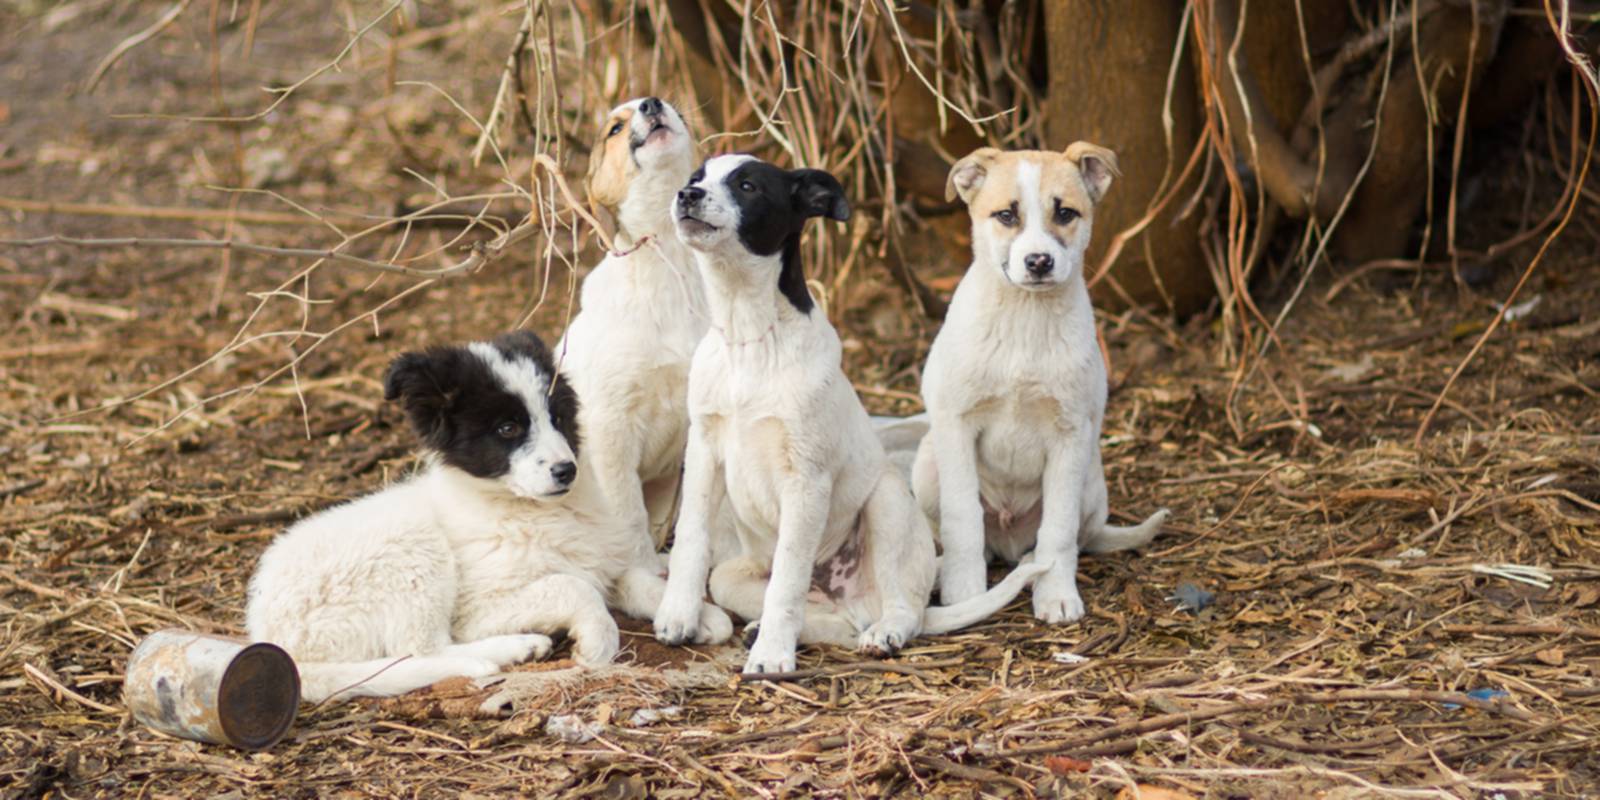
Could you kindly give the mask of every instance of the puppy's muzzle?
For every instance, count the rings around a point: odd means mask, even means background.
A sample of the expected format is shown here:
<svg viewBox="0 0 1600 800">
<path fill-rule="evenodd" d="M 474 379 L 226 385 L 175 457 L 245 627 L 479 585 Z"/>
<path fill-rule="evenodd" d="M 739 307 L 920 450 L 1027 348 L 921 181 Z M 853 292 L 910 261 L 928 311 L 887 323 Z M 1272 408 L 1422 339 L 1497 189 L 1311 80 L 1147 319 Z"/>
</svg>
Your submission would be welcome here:
<svg viewBox="0 0 1600 800">
<path fill-rule="evenodd" d="M 634 128 L 635 132 L 630 141 L 631 148 L 636 150 L 648 142 L 657 138 L 656 134 L 665 132 L 663 136 L 670 136 L 672 128 L 666 113 L 666 106 L 658 97 L 647 97 L 638 104 L 638 116 L 645 124 L 643 136 L 637 133 L 638 127 Z"/>
<path fill-rule="evenodd" d="M 572 461 L 561 461 L 551 467 L 551 477 L 558 486 L 565 487 L 569 487 L 575 478 L 577 471 L 576 464 Z"/>
<path fill-rule="evenodd" d="M 1044 253 L 1034 253 L 1024 257 L 1023 262 L 1027 273 L 1034 278 L 1043 278 L 1051 273 L 1054 266 L 1053 257 Z"/>
<path fill-rule="evenodd" d="M 706 192 L 703 188 L 692 186 L 681 189 L 677 194 L 677 206 L 680 212 L 686 214 L 695 211 L 706 196 Z"/>
</svg>

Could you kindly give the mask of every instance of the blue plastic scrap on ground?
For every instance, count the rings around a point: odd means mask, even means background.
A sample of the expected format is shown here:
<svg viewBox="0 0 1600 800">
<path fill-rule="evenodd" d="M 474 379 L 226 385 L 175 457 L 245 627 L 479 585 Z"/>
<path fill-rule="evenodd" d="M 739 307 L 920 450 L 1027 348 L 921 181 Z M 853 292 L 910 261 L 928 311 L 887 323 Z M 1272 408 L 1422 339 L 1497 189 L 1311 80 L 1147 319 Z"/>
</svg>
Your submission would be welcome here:
<svg viewBox="0 0 1600 800">
<path fill-rule="evenodd" d="M 1176 601 L 1180 609 L 1187 610 L 1193 613 L 1198 613 L 1215 602 L 1215 595 L 1190 583 L 1182 583 L 1176 587 L 1173 594 L 1167 599 Z"/>
</svg>

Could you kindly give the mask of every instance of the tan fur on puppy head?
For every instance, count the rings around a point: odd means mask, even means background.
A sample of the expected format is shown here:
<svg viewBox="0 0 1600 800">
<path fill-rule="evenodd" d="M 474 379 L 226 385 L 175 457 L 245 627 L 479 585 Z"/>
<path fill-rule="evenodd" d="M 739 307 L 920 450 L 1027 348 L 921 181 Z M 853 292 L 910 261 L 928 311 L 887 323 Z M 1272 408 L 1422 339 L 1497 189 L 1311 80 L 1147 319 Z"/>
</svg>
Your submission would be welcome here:
<svg viewBox="0 0 1600 800">
<path fill-rule="evenodd" d="M 590 161 L 586 181 L 588 195 L 591 205 L 614 208 L 625 198 L 628 187 L 639 169 L 630 153 L 630 125 L 636 109 L 630 104 L 612 112 L 601 127 L 590 153 Z"/>
<path fill-rule="evenodd" d="M 1064 150 L 1064 156 L 1077 165 L 1093 202 L 1099 202 L 1109 187 L 1113 177 L 1121 177 L 1116 156 L 1111 150 L 1088 142 L 1080 141 L 1071 144 Z"/>
<path fill-rule="evenodd" d="M 1084 215 L 1104 197 L 1114 177 L 1121 176 L 1115 154 L 1107 148 L 1081 141 L 1069 145 L 1063 153 L 1036 150 L 1004 151 L 990 147 L 980 148 L 957 162 L 952 168 L 947 180 L 946 199 L 953 202 L 959 195 L 975 218 L 981 218 L 1011 203 L 1018 193 L 1015 183 L 1018 165 L 1024 162 L 1033 162 L 1039 165 L 1042 189 L 1050 190 Z"/>
</svg>

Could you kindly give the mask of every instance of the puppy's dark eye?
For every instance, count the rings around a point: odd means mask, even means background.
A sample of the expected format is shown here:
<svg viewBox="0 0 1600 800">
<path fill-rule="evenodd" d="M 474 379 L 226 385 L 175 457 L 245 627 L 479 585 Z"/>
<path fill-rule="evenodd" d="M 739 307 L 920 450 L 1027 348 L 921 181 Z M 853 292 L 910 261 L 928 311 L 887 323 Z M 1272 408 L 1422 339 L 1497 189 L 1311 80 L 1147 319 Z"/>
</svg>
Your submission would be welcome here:
<svg viewBox="0 0 1600 800">
<path fill-rule="evenodd" d="M 503 439 L 515 439 L 521 436 L 524 430 L 523 426 L 515 422 L 507 421 L 501 423 L 496 429 L 496 435 Z"/>
<path fill-rule="evenodd" d="M 755 192 L 756 188 L 752 182 L 746 180 L 740 182 L 739 187 L 741 191 L 748 193 Z"/>
<path fill-rule="evenodd" d="M 1062 206 L 1057 206 L 1055 213 L 1055 222 L 1060 225 L 1068 224 L 1080 216 L 1079 212 L 1074 209 Z"/>
<path fill-rule="evenodd" d="M 703 180 L 705 176 L 705 172 L 703 168 L 694 172 L 689 179 L 689 184 L 692 185 L 696 184 Z"/>
<path fill-rule="evenodd" d="M 610 130 L 607 135 L 608 137 L 617 135 L 624 129 L 624 123 L 618 121 Z"/>
<path fill-rule="evenodd" d="M 1009 208 L 998 210 L 992 216 L 1004 226 L 1009 227 L 1016 227 L 1018 220 L 1016 212 Z"/>
</svg>

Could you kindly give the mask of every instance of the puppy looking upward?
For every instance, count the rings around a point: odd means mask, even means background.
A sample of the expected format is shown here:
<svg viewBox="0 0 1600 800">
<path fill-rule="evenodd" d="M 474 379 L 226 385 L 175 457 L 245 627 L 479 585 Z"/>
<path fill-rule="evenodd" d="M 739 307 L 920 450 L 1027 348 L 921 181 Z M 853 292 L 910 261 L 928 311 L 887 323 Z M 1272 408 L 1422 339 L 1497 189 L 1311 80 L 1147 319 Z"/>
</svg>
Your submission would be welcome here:
<svg viewBox="0 0 1600 800">
<path fill-rule="evenodd" d="M 925 511 L 938 524 L 943 551 L 939 586 L 944 603 L 960 602 L 984 592 L 986 550 L 1015 563 L 1029 551 L 1054 566 L 1033 584 L 1033 614 L 1045 623 L 1071 622 L 1085 614 L 1075 580 L 1079 551 L 1102 552 L 1138 547 L 1155 536 L 1168 513 L 1161 510 L 1134 528 L 1110 526 L 1099 441 L 1108 385 L 1082 268 L 1096 208 L 1116 173 L 1115 155 L 1103 148 L 1079 141 L 1064 152 L 977 150 L 951 168 L 946 195 L 966 201 L 973 221 L 974 261 L 957 289 L 925 367 L 922 390 L 931 425 L 913 468 L 913 484 Z"/>
<path fill-rule="evenodd" d="M 744 669 L 747 673 L 793 670 L 797 641 L 826 642 L 890 654 L 920 632 L 945 632 L 977 621 L 1008 603 L 1042 567 L 1021 568 L 1000 585 L 958 608 L 926 608 L 937 570 L 931 529 L 900 474 L 892 466 L 841 365 L 840 340 L 808 292 L 800 262 L 800 236 L 809 218 L 848 219 L 850 210 L 838 180 L 815 169 L 787 170 L 743 155 L 710 158 L 679 194 L 675 211 L 679 234 L 693 251 L 704 276 L 713 327 L 695 353 L 689 384 L 690 431 L 680 512 L 666 590 L 654 624 L 658 640 L 675 645 L 693 638 L 709 573 L 711 597 L 719 605 L 761 625 Z M 743 553 L 712 567 L 711 522 L 719 506 L 733 519 Z"/>
<path fill-rule="evenodd" d="M 587 182 L 590 199 L 614 210 L 619 227 L 616 248 L 584 279 L 580 310 L 556 351 L 582 402 L 579 421 L 593 479 L 615 515 L 648 537 L 669 516 L 683 459 L 688 420 L 686 401 L 689 366 L 695 348 L 707 329 L 703 284 L 691 257 L 674 232 L 671 209 L 674 196 L 696 166 L 695 144 L 681 116 L 672 106 L 652 96 L 619 105 L 607 118 L 592 152 Z"/>
</svg>

